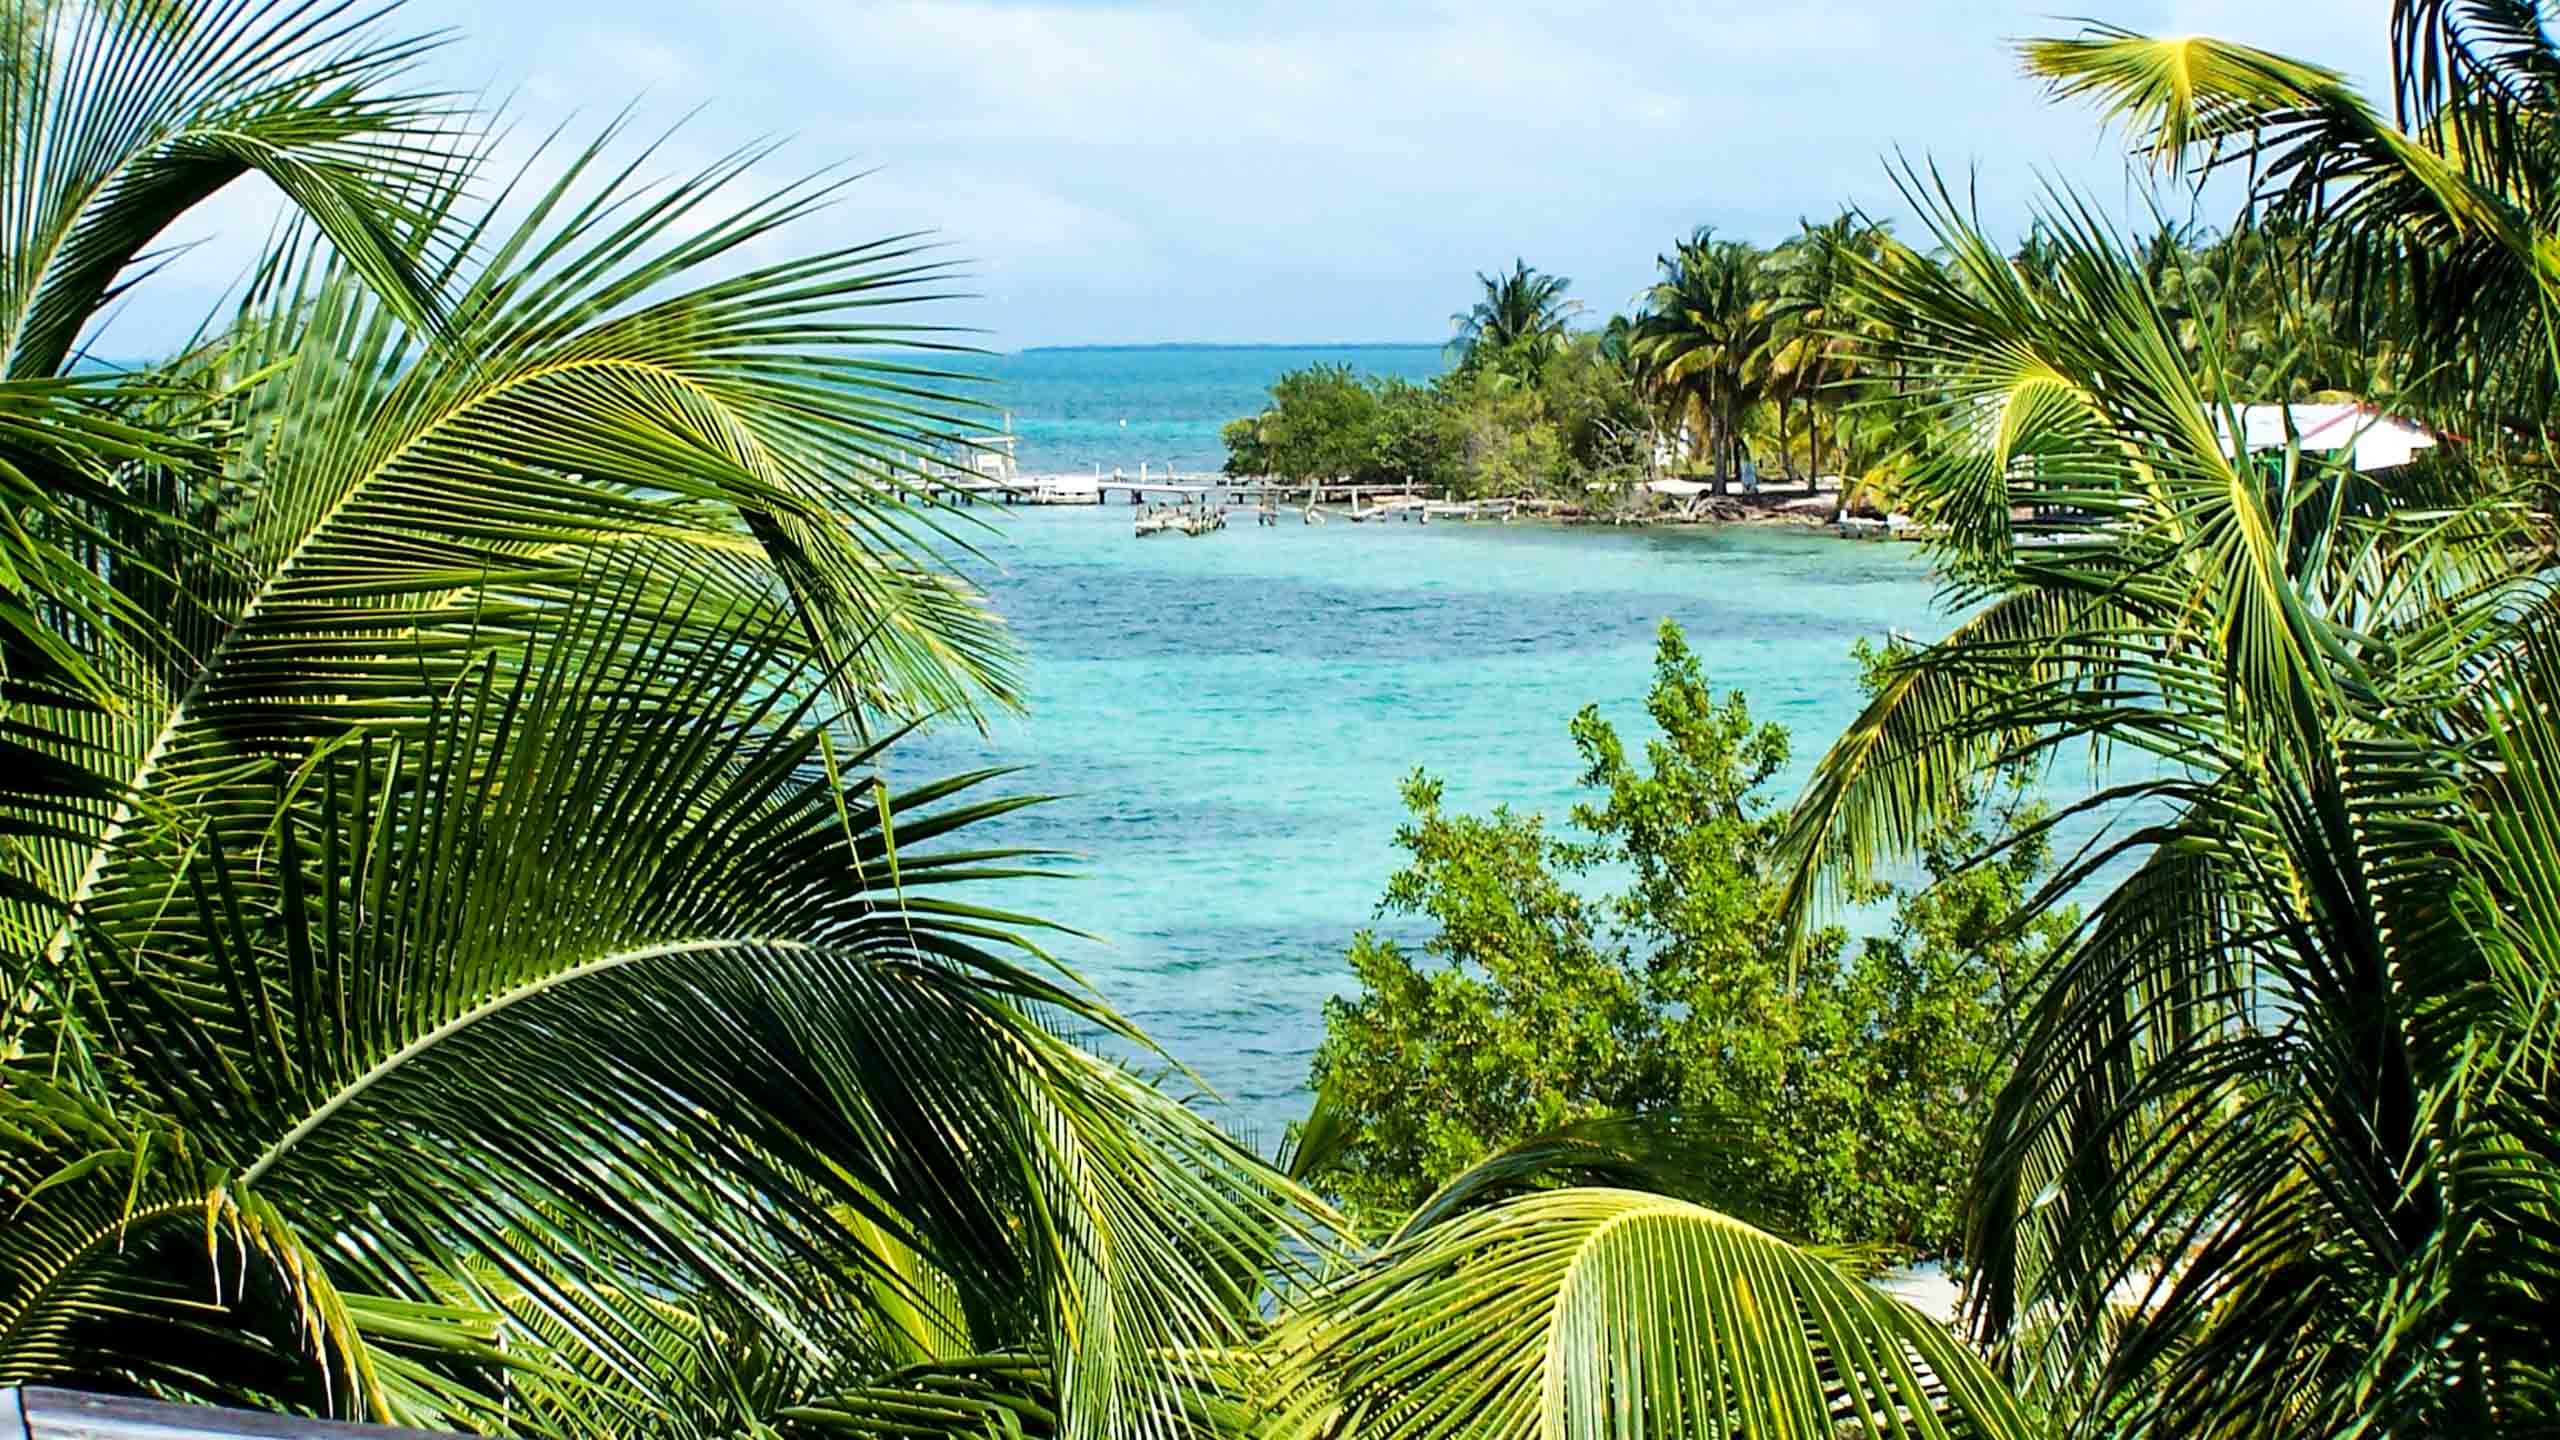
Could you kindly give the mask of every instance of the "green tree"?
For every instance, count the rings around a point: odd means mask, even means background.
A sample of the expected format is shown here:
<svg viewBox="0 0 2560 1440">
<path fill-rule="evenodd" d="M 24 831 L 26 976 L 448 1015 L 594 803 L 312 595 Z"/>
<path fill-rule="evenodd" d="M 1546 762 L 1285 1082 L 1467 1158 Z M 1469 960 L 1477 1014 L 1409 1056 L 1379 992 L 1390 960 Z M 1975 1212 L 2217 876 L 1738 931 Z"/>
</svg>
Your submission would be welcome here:
<svg viewBox="0 0 2560 1440">
<path fill-rule="evenodd" d="M 1657 257 L 1659 277 L 1642 298 L 1631 348 L 1656 394 L 1667 404 L 1675 424 L 1687 427 L 1711 457 L 1718 489 L 1727 487 L 1740 459 L 1743 415 L 1757 397 L 1753 383 L 1754 359 L 1764 347 L 1769 322 L 1763 304 L 1767 276 L 1761 255 L 1745 242 L 1715 239 L 1712 227 L 1702 226 L 1670 253 Z"/>
<path fill-rule="evenodd" d="M 1826 474 L 1838 411 L 1851 401 L 1851 385 L 1862 379 L 1861 346 L 1849 282 L 1854 258 L 1876 253 L 1886 238 L 1885 230 L 1846 210 L 1827 222 L 1802 222 L 1799 235 L 1771 255 L 1772 293 L 1764 303 L 1767 328 L 1757 366 L 1766 389 L 1783 406 L 1804 405 L 1810 474 Z M 1783 453 L 1787 427 L 1782 409 L 1780 443 Z"/>
<path fill-rule="evenodd" d="M 1635 479 L 1645 465 L 1654 427 L 1634 366 L 1624 350 L 1624 318 L 1611 317 L 1616 329 L 1576 335 L 1559 353 L 1540 379 L 1541 403 L 1557 428 L 1572 481 Z"/>
<path fill-rule="evenodd" d="M 1228 447 L 1227 474 L 1273 474 L 1298 483 L 1344 477 L 1371 478 L 1377 450 L 1380 402 L 1378 393 L 1346 364 L 1318 364 L 1285 373 L 1271 385 L 1269 402 L 1259 416 L 1231 423 L 1223 433 Z"/>
<path fill-rule="evenodd" d="M 1563 435 L 1538 388 L 1499 368 L 1487 367 L 1455 372 L 1443 378 L 1439 388 L 1446 415 L 1444 430 L 1451 447 L 1445 468 L 1455 492 L 1466 497 L 1503 496 L 1542 493 L 1561 487 L 1569 467 Z"/>
<path fill-rule="evenodd" d="M 1706 1126 L 1718 1146 L 1692 1150 L 1706 1198 L 1780 1232 L 1823 1242 L 1881 1241 L 1929 1254 L 1951 1254 L 1961 1233 L 1957 1200 L 2001 1065 L 2005 1014 L 2069 922 L 2055 915 L 2017 937 L 2005 925 L 2047 861 L 2033 834 L 1992 863 L 1957 871 L 1981 837 L 1965 822 L 1952 823 L 1928 858 L 1929 885 L 1903 898 L 1891 932 L 1853 947 L 1830 931 L 1793 962 L 1778 941 L 1780 887 L 1760 864 L 1784 824 L 1763 793 L 1788 754 L 1783 730 L 1753 722 L 1740 695 L 1716 698 L 1677 630 L 1666 625 L 1647 709 L 1661 735 L 1638 764 L 1609 724 L 1588 710 L 1572 726 L 1595 799 L 1575 807 L 1571 837 L 1551 836 L 1537 816 L 1447 814 L 1438 783 L 1419 775 L 1406 783 L 1408 865 L 1389 881 L 1381 911 L 1429 924 L 1421 955 L 1366 931 L 1349 951 L 1359 995 L 1330 1003 L 1314 1076 L 1338 1134 L 1311 1173 L 1371 1224 L 1394 1223 L 1457 1175 L 1507 1146 L 1591 1121 L 1636 1119 Z M 1595 897 L 1594 881 L 1622 873 L 1625 889 Z"/>
<path fill-rule="evenodd" d="M 1259 477 L 1279 473 L 1263 440 L 1263 414 L 1233 419 L 1221 427 L 1221 440 L 1225 455 L 1221 471 L 1232 477 Z"/>
<path fill-rule="evenodd" d="M 1278 474 L 1297 481 L 1346 476 L 1371 484 L 1439 486 L 1460 497 L 1560 494 L 1579 497 L 1587 480 L 1622 477 L 1635 469 L 1650 422 L 1626 366 L 1593 335 L 1564 341 L 1532 382 L 1519 367 L 1491 363 L 1455 368 L 1426 386 L 1395 378 L 1363 378 L 1343 366 L 1317 366 L 1286 374 L 1273 384 L 1265 409 L 1224 427 L 1227 474 Z"/>
<path fill-rule="evenodd" d="M 1571 280 L 1527 266 L 1517 259 L 1511 272 L 1478 273 L 1481 296 L 1470 308 L 1451 316 L 1461 368 L 1489 367 L 1533 381 L 1566 337 L 1566 322 L 1577 307 L 1567 296 Z"/>
<path fill-rule="evenodd" d="M 1378 411 L 1369 469 L 1380 483 L 1399 484 L 1409 482 L 1443 488 L 1454 481 L 1458 443 L 1452 407 L 1441 386 L 1417 384 L 1392 376 L 1376 382 Z"/>
</svg>

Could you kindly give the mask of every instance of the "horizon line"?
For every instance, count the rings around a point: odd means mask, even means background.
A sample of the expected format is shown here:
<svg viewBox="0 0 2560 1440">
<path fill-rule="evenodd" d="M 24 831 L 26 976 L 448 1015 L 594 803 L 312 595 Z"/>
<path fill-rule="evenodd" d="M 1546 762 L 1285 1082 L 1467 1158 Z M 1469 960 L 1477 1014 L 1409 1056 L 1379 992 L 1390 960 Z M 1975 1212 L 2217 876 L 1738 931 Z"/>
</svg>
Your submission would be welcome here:
<svg viewBox="0 0 2560 1440">
<path fill-rule="evenodd" d="M 1225 342 L 1173 341 L 1143 342 L 1087 342 L 1025 346 L 1006 354 L 1116 350 L 1279 350 L 1302 349 L 1345 350 L 1407 349 L 1445 349 L 1445 341 L 1417 341 L 1375 340 L 1371 341 L 1302 341 Z"/>
</svg>

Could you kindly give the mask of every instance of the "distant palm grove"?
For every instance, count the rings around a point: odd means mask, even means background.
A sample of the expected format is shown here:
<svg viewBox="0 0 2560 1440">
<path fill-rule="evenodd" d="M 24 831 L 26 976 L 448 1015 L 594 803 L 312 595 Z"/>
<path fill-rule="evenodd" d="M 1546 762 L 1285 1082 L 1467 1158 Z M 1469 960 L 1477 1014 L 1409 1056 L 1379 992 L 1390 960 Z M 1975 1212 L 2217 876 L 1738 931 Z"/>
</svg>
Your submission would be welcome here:
<svg viewBox="0 0 2560 1440">
<path fill-rule="evenodd" d="M 1897 175 L 1926 238 L 1844 215 L 1765 253 L 1701 229 L 1623 321 L 1578 325 L 1563 281 L 1516 262 L 1458 322 L 1462 364 L 1431 388 L 1308 373 L 1229 439 L 1256 472 L 1420 474 L 1475 492 L 1579 489 L 1657 468 L 1850 476 L 1928 528 L 1959 628 L 1873 657 L 1869 703 L 1783 813 L 1716 832 L 1731 891 L 1690 887 L 1676 743 L 1640 773 L 1601 729 L 1578 734 L 1613 794 L 1599 833 L 1648 835 L 1633 927 L 1749 895 L 1750 953 L 1687 954 L 1678 923 L 1645 933 L 1708 1005 L 1739 966 L 1762 997 L 1842 983 L 1818 934 L 1889 875 L 1964 877 L 2052 852 L 1987 945 L 2038 936 L 2001 1009 L 1997 1087 L 1882 1076 L 1948 1124 L 1961 1188 L 1939 1214 L 1965 1298 L 1952 1324 L 1870 1286 L 1877 1247 L 1755 1225 L 1754 1156 L 1783 1148 L 1799 1095 L 1757 1094 L 1758 1132 L 1652 1104 L 1506 1141 L 1399 1214 L 1329 1188 L 1346 1121 L 1320 1106 L 1277 1163 L 1230 1139 L 1170 1065 L 1117 1063 L 1147 1041 L 1041 949 L 1054 923 L 972 898 L 1033 859 L 987 839 L 986 821 L 1030 802 L 987 773 L 893 787 L 883 761 L 914 726 L 1018 705 L 1019 659 L 907 457 L 964 441 L 984 408 L 925 327 L 945 271 L 908 241 L 833 241 L 825 180 L 739 199 L 771 157 L 753 149 L 654 187 L 635 180 L 616 130 L 559 136 L 518 174 L 490 168 L 488 126 L 410 78 L 426 40 L 316 0 L 88 0 L 10 7 L 0 57 L 0 1380 L 498 1435 L 1466 1437 L 2519 1435 L 2560 1433 L 2560 609 L 2552 590 L 2552 425 L 2560 381 L 2560 56 L 2531 0 L 2396 4 L 2390 95 L 2256 49 L 2098 29 L 2024 48 L 2057 95 L 2119 124 L 2164 191 L 2228 166 L 2250 203 L 2217 235 L 2125 234 L 2065 192 L 2020 245 L 1994 242 L 1931 169 Z M 290 208 L 240 298 L 175 355 L 126 368 L 86 349 L 174 220 L 253 173 Z M 2359 470 L 2354 446 L 2250 431 L 2246 406 L 2333 399 L 2428 429 L 2414 460 Z M 1739 711 L 1714 712 L 1671 635 L 1655 715 L 1767 766 Z M 1994 777 L 2082 772 L 2019 828 L 1969 828 Z M 1694 1044 L 1630 1094 L 1724 1094 L 1729 1051 Z M 2051 844 L 2052 823 L 2113 817 L 2088 848 Z M 1482 871 L 1465 894 L 1531 896 Z"/>
<path fill-rule="evenodd" d="M 1273 385 L 1266 409 L 1225 427 L 1229 474 L 1443 488 L 1460 497 L 1535 496 L 1572 500 L 1667 475 L 1697 476 L 1726 489 L 1749 463 L 1760 478 L 1837 488 L 1845 503 L 1883 509 L 1899 503 L 1901 480 L 1936 442 L 1940 402 L 1918 329 L 1876 290 L 1880 272 L 1948 264 L 1946 247 L 1917 251 L 1860 211 L 1846 210 L 1766 249 L 1702 226 L 1656 258 L 1658 277 L 1625 312 L 1589 324 L 1566 279 L 1526 264 L 1477 276 L 1481 297 L 1453 318 L 1452 369 L 1432 384 L 1363 377 L 1338 364 L 1289 373 Z M 2308 223 L 2281 211 L 2216 234 L 2185 223 L 2157 223 L 2119 257 L 2140 271 L 2185 366 L 2248 400 L 2398 399 L 2407 352 L 2393 338 L 2368 334 L 2336 284 L 2310 280 Z M 2045 282 L 2073 259 L 2066 211 L 2037 218 L 2008 260 Z M 1924 204 L 1937 176 L 1908 176 Z"/>
</svg>

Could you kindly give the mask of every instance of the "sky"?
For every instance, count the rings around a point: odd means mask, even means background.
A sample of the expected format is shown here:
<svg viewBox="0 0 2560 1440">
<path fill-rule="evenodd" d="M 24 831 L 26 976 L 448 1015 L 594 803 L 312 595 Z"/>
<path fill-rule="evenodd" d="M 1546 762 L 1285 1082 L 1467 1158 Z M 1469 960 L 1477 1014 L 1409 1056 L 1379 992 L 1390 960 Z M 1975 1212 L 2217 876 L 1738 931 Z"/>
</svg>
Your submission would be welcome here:
<svg viewBox="0 0 2560 1440">
<path fill-rule="evenodd" d="M 2079 24 L 2014 0 L 1712 0 L 1609 4 L 1108 0 L 410 0 L 392 23 L 454 33 L 423 65 L 423 82 L 470 93 L 509 117 L 495 163 L 543 168 L 561 152 L 534 143 L 560 126 L 578 138 L 629 110 L 635 136 L 674 130 L 651 164 L 687 169 L 752 140 L 784 142 L 742 185 L 778 184 L 832 165 L 865 173 L 784 243 L 813 249 L 908 230 L 933 230 L 971 292 L 933 317 L 978 328 L 993 349 L 1065 344 L 1440 341 L 1474 289 L 1472 275 L 1520 259 L 1565 277 L 1594 316 L 1624 307 L 1650 277 L 1654 257 L 1699 224 L 1766 244 L 1851 202 L 1913 230 L 1887 168 L 1897 154 L 1976 180 L 1986 223 L 2013 232 L 2046 180 L 2077 186 L 2112 210 L 2139 211 L 2120 142 L 2087 107 L 2052 104 L 2018 68 L 2013 42 Z M 2215 34 L 2331 65 L 2378 93 L 2387 78 L 2387 0 L 2082 0 L 2108 21 L 2151 34 Z M 244 181 L 170 232 L 192 247 L 128 303 L 97 350 L 131 355 L 166 347 L 209 315 L 268 234 L 274 196 Z"/>
</svg>

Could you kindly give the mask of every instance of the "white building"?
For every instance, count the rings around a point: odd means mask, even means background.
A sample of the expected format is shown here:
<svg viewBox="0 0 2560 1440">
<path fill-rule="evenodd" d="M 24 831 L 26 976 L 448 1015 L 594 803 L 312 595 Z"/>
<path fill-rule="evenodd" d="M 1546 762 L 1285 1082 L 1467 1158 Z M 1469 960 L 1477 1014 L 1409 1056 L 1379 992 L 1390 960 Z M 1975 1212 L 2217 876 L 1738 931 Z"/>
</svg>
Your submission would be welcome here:
<svg viewBox="0 0 2560 1440">
<path fill-rule="evenodd" d="M 2251 405 L 2240 408 L 2247 452 L 2284 450 L 2288 444 L 2288 424 L 2302 451 L 2332 456 L 2349 451 L 2353 468 L 2363 473 L 2408 464 L 2420 450 L 2435 446 L 2437 438 L 2421 426 L 2354 403 L 2310 403 L 2289 405 Z M 2217 413 L 2216 429 L 2224 432 L 2227 422 Z"/>
</svg>

